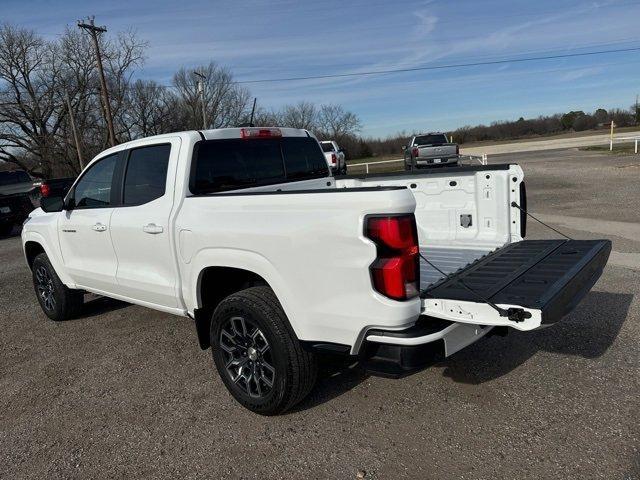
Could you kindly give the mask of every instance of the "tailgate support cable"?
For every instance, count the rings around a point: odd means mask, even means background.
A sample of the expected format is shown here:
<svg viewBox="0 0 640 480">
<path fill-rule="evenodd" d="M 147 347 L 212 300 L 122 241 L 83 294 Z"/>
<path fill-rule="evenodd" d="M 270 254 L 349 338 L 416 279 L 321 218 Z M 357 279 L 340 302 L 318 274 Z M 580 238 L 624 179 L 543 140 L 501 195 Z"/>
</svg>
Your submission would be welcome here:
<svg viewBox="0 0 640 480">
<path fill-rule="evenodd" d="M 519 308 L 510 308 L 506 310 L 498 306 L 474 290 L 463 282 L 462 279 L 456 279 L 456 282 L 462 286 L 477 298 L 491 307 L 498 312 L 501 317 L 507 317 L 512 321 L 517 323 L 531 317 L 531 313 Z M 420 257 L 429 265 L 436 270 L 446 278 L 451 277 L 431 262 L 420 252 L 419 253 Z"/>
<path fill-rule="evenodd" d="M 511 203 L 511 207 L 516 208 L 544 226 L 564 237 L 568 239 L 568 240 L 572 240 L 574 239 L 554 228 L 537 218 L 522 208 L 514 201 L 512 202 Z"/>
</svg>

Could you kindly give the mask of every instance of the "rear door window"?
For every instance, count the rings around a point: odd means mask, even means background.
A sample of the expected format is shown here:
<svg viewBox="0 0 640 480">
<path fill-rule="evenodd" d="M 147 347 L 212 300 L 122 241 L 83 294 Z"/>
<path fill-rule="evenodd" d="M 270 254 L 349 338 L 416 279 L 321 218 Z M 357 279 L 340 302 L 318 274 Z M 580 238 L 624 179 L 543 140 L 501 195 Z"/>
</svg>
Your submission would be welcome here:
<svg viewBox="0 0 640 480">
<path fill-rule="evenodd" d="M 162 144 L 142 147 L 131 150 L 127 164 L 124 185 L 124 205 L 140 205 L 154 200 L 163 196 L 165 192 L 168 165 L 171 148 L 171 144 Z"/>
</svg>

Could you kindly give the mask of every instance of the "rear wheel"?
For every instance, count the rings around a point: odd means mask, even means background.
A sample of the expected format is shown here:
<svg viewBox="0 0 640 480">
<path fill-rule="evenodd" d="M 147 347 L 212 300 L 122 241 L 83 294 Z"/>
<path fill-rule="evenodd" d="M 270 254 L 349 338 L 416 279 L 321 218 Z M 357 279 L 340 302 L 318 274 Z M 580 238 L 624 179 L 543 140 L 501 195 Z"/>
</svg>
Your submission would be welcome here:
<svg viewBox="0 0 640 480">
<path fill-rule="evenodd" d="M 78 314 L 83 304 L 83 292 L 78 290 L 70 289 L 63 284 L 53 268 L 46 254 L 41 252 L 34 260 L 32 266 L 32 274 L 34 287 L 37 298 L 44 313 L 51 319 L 55 321 L 60 321 L 72 318 Z"/>
<path fill-rule="evenodd" d="M 264 415 L 272 415 L 282 413 L 301 401 L 308 394 L 315 382 L 317 370 L 316 360 L 313 354 L 304 350 L 295 335 L 273 291 L 268 286 L 256 286 L 232 294 L 221 302 L 213 313 L 210 335 L 213 356 L 216 367 L 225 385 L 236 400 L 251 411 Z"/>
</svg>

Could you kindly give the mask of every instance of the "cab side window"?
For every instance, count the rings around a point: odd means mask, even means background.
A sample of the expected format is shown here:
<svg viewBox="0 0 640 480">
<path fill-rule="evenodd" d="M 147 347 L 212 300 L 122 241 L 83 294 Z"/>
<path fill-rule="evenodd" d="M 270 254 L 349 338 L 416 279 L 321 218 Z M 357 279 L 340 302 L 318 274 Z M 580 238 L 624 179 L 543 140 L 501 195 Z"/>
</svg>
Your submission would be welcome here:
<svg viewBox="0 0 640 480">
<path fill-rule="evenodd" d="M 76 208 L 102 208 L 110 206 L 111 200 L 111 190 L 113 177 L 118 157 L 118 153 L 103 158 L 89 168 L 75 186 L 74 191 L 74 196 Z"/>
<path fill-rule="evenodd" d="M 142 147 L 131 150 L 126 169 L 124 185 L 124 205 L 140 205 L 154 200 L 163 196 L 165 192 L 169 159 L 171 147 L 170 143 L 150 146 Z"/>
</svg>

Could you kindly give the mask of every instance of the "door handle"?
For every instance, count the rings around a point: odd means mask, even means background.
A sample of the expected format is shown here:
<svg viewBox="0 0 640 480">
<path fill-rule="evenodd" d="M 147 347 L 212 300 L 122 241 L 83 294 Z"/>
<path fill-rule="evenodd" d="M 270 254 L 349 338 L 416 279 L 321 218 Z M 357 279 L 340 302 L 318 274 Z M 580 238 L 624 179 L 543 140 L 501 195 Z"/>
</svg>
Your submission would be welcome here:
<svg viewBox="0 0 640 480">
<path fill-rule="evenodd" d="M 93 225 L 92 229 L 95 231 L 102 232 L 107 230 L 107 226 L 99 222 L 94 225 Z"/>
<path fill-rule="evenodd" d="M 145 233 L 154 234 L 158 234 L 163 232 L 163 227 L 155 224 L 156 223 L 150 223 L 144 226 L 143 225 L 143 230 Z"/>
</svg>

